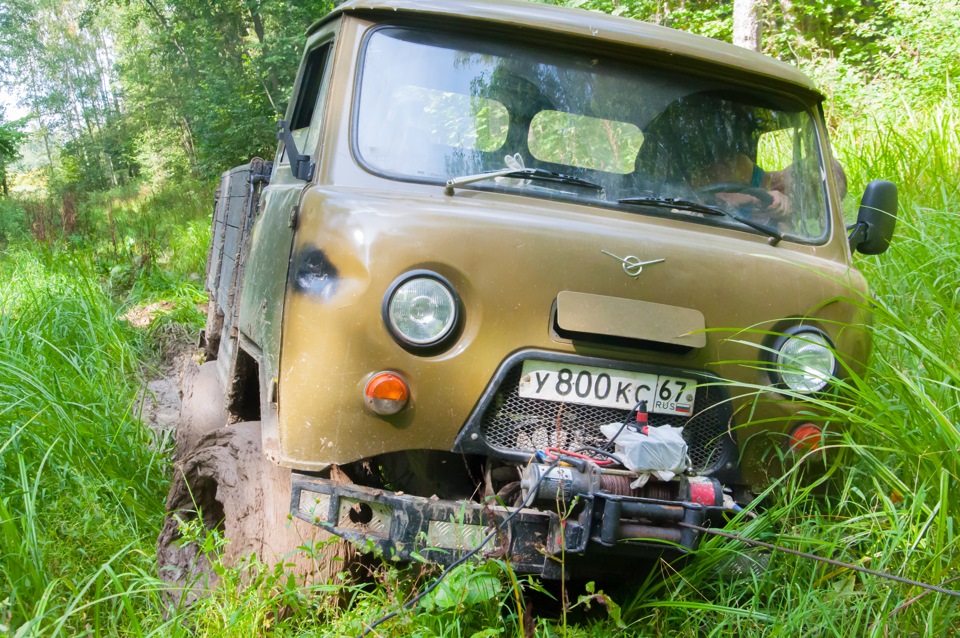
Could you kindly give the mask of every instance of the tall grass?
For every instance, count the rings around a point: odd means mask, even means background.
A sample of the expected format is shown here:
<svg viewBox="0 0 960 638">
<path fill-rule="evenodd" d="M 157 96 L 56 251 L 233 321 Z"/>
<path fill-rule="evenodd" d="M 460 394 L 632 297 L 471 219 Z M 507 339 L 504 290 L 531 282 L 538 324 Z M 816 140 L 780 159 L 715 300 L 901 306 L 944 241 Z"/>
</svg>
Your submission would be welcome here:
<svg viewBox="0 0 960 638">
<path fill-rule="evenodd" d="M 196 322 L 199 284 L 209 228 L 203 194 L 183 189 L 158 195 L 131 190 L 84 204 L 98 232 L 48 251 L 13 242 L 0 261 L 0 439 L 0 624 L 22 634 L 168 635 L 352 635 L 390 609 L 395 609 L 425 580 L 418 571 L 382 570 L 377 583 L 338 590 L 348 606 L 330 605 L 323 596 L 336 586 L 298 589 L 281 574 L 252 564 L 225 574 L 227 586 L 192 610 L 187 619 L 164 620 L 154 572 L 154 539 L 160 524 L 168 470 L 163 444 L 140 424 L 134 407 L 141 364 L 150 351 L 150 333 L 139 332 L 119 318 L 131 304 L 170 298 L 176 308 L 168 323 Z M 764 516 L 737 522 L 741 534 L 937 584 L 960 578 L 960 483 L 960 362 L 958 356 L 960 296 L 960 107 L 948 101 L 926 110 L 901 109 L 895 117 L 850 119 L 834 133 L 833 143 L 850 179 L 849 213 L 868 179 L 891 179 L 900 185 L 900 221 L 892 247 L 884 256 L 856 258 L 874 290 L 874 353 L 868 377 L 850 379 L 830 419 L 850 424 L 831 440 L 831 492 L 825 497 L 792 471 L 769 493 Z M 960 601 L 781 554 L 770 555 L 765 570 L 749 570 L 751 552 L 729 540 L 709 538 L 686 565 L 661 563 L 644 582 L 603 595 L 571 589 L 570 600 L 593 605 L 594 615 L 536 621 L 535 636 L 673 635 L 677 636 L 772 635 L 951 635 L 960 624 Z M 404 614 L 384 625 L 380 635 L 465 636 L 524 635 L 517 604 L 517 588 L 536 589 L 500 565 L 463 568 L 440 600 L 430 599 L 420 614 Z M 500 584 L 478 596 L 475 582 L 492 577 Z M 602 610 L 613 611 L 621 604 L 625 628 Z"/>
<path fill-rule="evenodd" d="M 137 597 L 109 599 L 92 607 L 82 607 L 94 596 L 123 592 L 128 586 L 110 582 L 119 573 L 151 573 L 150 548 L 161 510 L 165 470 L 162 453 L 134 412 L 142 344 L 138 335 L 118 317 L 118 310 L 86 265 L 63 254 L 17 251 L 0 261 L 0 276 L 7 284 L 0 293 L 0 475 L 3 486 L 0 501 L 0 586 L 7 596 L 11 624 L 44 634 L 58 625 L 73 634 L 88 625 L 115 629 L 137 621 Z"/>
<path fill-rule="evenodd" d="M 852 201 L 869 179 L 890 179 L 900 184 L 900 216 L 895 240 L 886 255 L 857 258 L 857 265 L 873 285 L 874 352 L 868 376 L 844 381 L 846 401 L 838 402 L 827 417 L 847 424 L 842 435 L 831 441 L 833 488 L 826 499 L 805 485 L 796 471 L 770 492 L 765 515 L 740 525 L 741 534 L 926 582 L 960 590 L 960 497 L 960 363 L 958 305 L 960 298 L 960 140 L 956 125 L 960 109 L 948 100 L 930 111 L 904 112 L 896 121 L 853 120 L 835 134 L 833 143 L 848 172 Z M 746 573 L 736 578 L 717 577 L 746 548 L 734 542 L 713 538 L 704 541 L 695 561 L 683 569 L 653 576 L 624 604 L 625 617 L 654 634 L 695 635 L 954 635 L 960 625 L 960 600 L 776 553 L 762 574 Z"/>
<path fill-rule="evenodd" d="M 64 237 L 48 249 L 22 240 L 0 256 L 0 387 L 0 626 L 21 635 L 138 634 L 161 625 L 158 593 L 162 583 L 155 578 L 154 547 L 168 481 L 167 445 L 141 423 L 136 399 L 158 327 L 173 321 L 197 323 L 199 287 L 186 281 L 185 272 L 202 270 L 205 238 L 182 228 L 183 211 L 169 210 L 166 215 L 155 215 L 170 242 L 165 247 L 155 240 L 156 234 L 143 235 L 135 221 L 118 228 L 129 241 L 96 244 L 91 237 Z M 173 300 L 174 317 L 156 320 L 153 332 L 137 330 L 121 317 L 130 306 L 158 297 Z M 134 265 L 137 246 L 161 257 Z M 118 287 L 118 273 L 129 272 L 129 281 Z M 171 265 L 161 262 L 168 255 L 179 260 Z M 169 245 L 180 247 L 180 254 L 168 252 Z"/>
</svg>

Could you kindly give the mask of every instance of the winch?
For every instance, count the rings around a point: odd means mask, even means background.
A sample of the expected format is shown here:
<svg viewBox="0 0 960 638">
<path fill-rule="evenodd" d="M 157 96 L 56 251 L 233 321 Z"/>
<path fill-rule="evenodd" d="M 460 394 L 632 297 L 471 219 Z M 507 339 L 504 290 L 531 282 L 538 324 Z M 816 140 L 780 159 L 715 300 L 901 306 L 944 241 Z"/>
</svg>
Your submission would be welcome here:
<svg viewBox="0 0 960 638">
<path fill-rule="evenodd" d="M 520 485 L 525 500 L 531 488 L 536 487 L 535 500 L 566 503 L 581 495 L 595 493 L 601 489 L 601 470 L 597 465 L 584 461 L 573 465 L 552 465 L 532 463 L 524 468 Z"/>
<path fill-rule="evenodd" d="M 532 463 L 523 468 L 520 485 L 524 500 L 535 485 L 536 490 L 535 501 L 568 503 L 579 496 L 601 492 L 623 496 L 632 496 L 689 502 L 707 506 L 721 506 L 724 502 L 721 483 L 710 477 L 684 475 L 673 481 L 652 481 L 639 488 L 630 488 L 630 480 L 622 470 L 614 472 L 606 471 L 595 464 L 581 459 L 572 459 L 560 465 Z"/>
</svg>

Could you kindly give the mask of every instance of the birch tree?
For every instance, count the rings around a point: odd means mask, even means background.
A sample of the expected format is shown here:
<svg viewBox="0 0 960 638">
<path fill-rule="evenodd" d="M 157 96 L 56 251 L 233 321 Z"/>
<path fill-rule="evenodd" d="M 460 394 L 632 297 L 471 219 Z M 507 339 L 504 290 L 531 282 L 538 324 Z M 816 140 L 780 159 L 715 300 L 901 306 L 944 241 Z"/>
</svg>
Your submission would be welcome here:
<svg viewBox="0 0 960 638">
<path fill-rule="evenodd" d="M 761 51 L 761 22 L 759 16 L 759 5 L 757 0 L 733 0 L 733 44 L 754 51 Z"/>
</svg>

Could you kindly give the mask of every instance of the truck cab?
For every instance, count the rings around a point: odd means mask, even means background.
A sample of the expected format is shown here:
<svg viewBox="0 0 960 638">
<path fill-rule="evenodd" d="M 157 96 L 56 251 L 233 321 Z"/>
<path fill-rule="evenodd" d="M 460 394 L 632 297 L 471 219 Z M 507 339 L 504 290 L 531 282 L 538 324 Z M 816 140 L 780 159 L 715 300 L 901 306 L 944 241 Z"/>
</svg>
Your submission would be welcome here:
<svg viewBox="0 0 960 638">
<path fill-rule="evenodd" d="M 551 578 L 612 565 L 629 572 L 633 559 L 697 548 L 699 524 L 723 522 L 842 425 L 823 408 L 840 379 L 863 372 L 870 351 L 868 286 L 852 261 L 852 252 L 882 253 L 893 230 L 897 189 L 887 182 L 871 182 L 851 235 L 841 209 L 847 181 L 831 152 L 821 106 L 823 96 L 804 75 L 786 64 L 727 44 L 636 21 L 512 0 L 352 0 L 312 26 L 275 158 L 225 173 L 216 208 L 208 281 L 212 305 L 205 338 L 221 401 L 229 421 L 258 421 L 259 453 L 288 481 L 281 496 L 296 524 L 405 559 L 418 555 L 447 565 L 469 550 L 511 558 L 516 570 Z"/>
</svg>

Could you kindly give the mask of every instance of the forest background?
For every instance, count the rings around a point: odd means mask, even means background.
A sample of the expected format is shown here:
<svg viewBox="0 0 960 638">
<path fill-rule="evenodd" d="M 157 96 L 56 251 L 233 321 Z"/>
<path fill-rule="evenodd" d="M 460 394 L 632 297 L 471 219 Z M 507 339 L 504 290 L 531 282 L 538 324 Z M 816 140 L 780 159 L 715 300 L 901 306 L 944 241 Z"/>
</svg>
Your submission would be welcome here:
<svg viewBox="0 0 960 638">
<path fill-rule="evenodd" d="M 0 74 L 7 98 L 29 112 L 28 121 L 9 122 L 0 111 L 0 140 L 10 139 L 16 129 L 33 131 L 22 151 L 27 158 L 17 166 L 16 192 L 44 193 L 56 208 L 64 197 L 79 198 L 141 178 L 155 184 L 187 178 L 210 180 L 222 170 L 257 156 L 272 157 L 276 118 L 284 112 L 303 46 L 306 27 L 333 6 L 331 0 L 169 0 L 0 0 Z M 559 0 L 553 2 L 652 22 L 728 41 L 734 38 L 734 7 L 743 3 L 757 18 L 757 33 L 745 39 L 759 51 L 794 64 L 812 76 L 828 94 L 828 106 L 833 124 L 853 116 L 886 118 L 911 108 L 924 108 L 948 95 L 960 61 L 960 39 L 954 34 L 960 13 L 956 1 L 880 0 L 865 3 L 854 0 L 746 0 L 729 3 L 701 0 Z M 0 174 L 6 194 L 8 169 L 18 156 L 12 144 L 0 142 Z"/>
<path fill-rule="evenodd" d="M 226 586 L 182 617 L 166 614 L 153 551 L 169 475 L 169 440 L 143 426 L 136 396 L 170 344 L 202 326 L 202 275 L 215 179 L 223 169 L 274 153 L 276 118 L 284 112 L 308 25 L 332 7 L 330 0 L 0 0 L 0 374 L 0 634 L 28 635 L 352 634 L 405 599 L 424 582 L 392 567 L 379 572 L 377 586 L 330 585 L 297 589 L 279 572 L 248 564 L 242 586 L 238 570 L 221 569 Z M 744 526 L 744 533 L 929 582 L 950 583 L 960 578 L 957 519 L 960 514 L 958 315 L 960 270 L 960 135 L 954 81 L 960 71 L 960 3 L 955 0 L 759 0 L 736 4 L 699 0 L 559 0 L 552 2 L 644 20 L 758 48 L 807 72 L 827 94 L 826 113 L 836 154 L 847 168 L 853 198 L 870 179 L 891 179 L 901 186 L 900 226 L 889 254 L 857 260 L 876 293 L 875 353 L 870 378 L 849 380 L 850 402 L 831 408 L 852 427 L 835 443 L 843 468 L 842 489 L 828 501 L 790 484 L 775 496 L 765 516 Z M 419 608 L 428 614 L 400 615 L 382 633 L 481 637 L 500 635 L 663 635 L 956 635 L 960 611 L 957 600 L 775 555 L 765 573 L 733 577 L 719 567 L 740 555 L 735 545 L 709 540 L 695 562 L 679 571 L 665 565 L 641 585 L 606 596 L 590 587 L 560 593 L 559 612 L 524 629 L 518 604 L 539 585 L 517 582 L 503 563 L 464 567 Z M 131 309 L 161 309 L 145 324 L 129 320 Z M 325 604 L 331 589 L 347 604 Z"/>
</svg>

